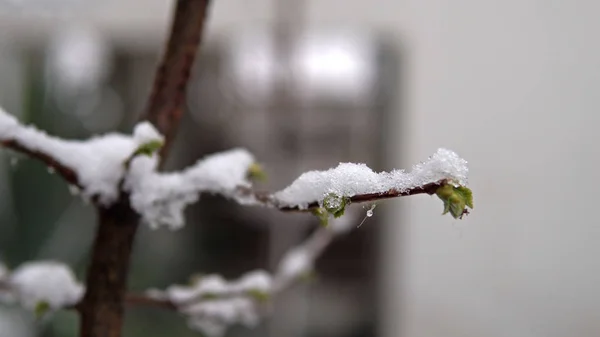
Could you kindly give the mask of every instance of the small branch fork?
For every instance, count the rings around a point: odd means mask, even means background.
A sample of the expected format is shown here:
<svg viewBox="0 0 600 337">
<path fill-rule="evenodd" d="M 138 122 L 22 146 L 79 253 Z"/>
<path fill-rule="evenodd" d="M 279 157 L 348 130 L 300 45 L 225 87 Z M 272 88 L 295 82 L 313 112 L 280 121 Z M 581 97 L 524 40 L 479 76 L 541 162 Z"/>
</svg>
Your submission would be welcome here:
<svg viewBox="0 0 600 337">
<path fill-rule="evenodd" d="M 423 186 L 402 192 L 393 189 L 383 193 L 378 193 L 358 195 L 349 198 L 351 203 L 373 202 L 379 200 L 421 194 L 426 194 L 433 195 L 439 187 L 447 182 L 443 180 L 439 182 L 428 184 Z M 300 245 L 309 251 L 309 255 L 312 259 L 312 264 L 327 248 L 337 235 L 334 231 L 326 227 L 319 227 Z M 150 297 L 144 294 L 136 293 L 131 293 L 126 296 L 125 300 L 126 306 L 145 306 L 156 307 L 175 311 L 179 310 L 178 305 L 166 299 Z M 292 286 L 295 280 L 287 278 L 283 274 L 274 275 L 274 287 L 272 295 L 275 295 Z M 244 188 L 240 188 L 240 192 L 247 195 L 254 194 L 255 198 L 266 205 L 276 206 L 277 202 L 270 193 L 260 192 L 256 193 L 249 189 Z M 309 204 L 307 208 L 301 209 L 297 207 L 278 207 L 279 210 L 286 212 L 309 212 L 316 208 L 320 207 L 319 203 L 316 201 Z"/>
<path fill-rule="evenodd" d="M 92 252 L 91 264 L 88 271 L 85 295 L 81 303 L 77 305 L 81 318 L 80 337 L 120 337 L 122 330 L 129 264 L 132 248 L 140 217 L 130 206 L 128 196 L 122 192 L 118 202 L 108 208 L 98 207 L 98 229 Z M 166 158 L 185 106 L 185 96 L 193 64 L 199 45 L 210 0 L 176 0 L 172 26 L 161 63 L 157 70 L 153 87 L 142 120 L 149 120 L 165 138 L 165 143 L 161 151 L 161 158 Z"/>
<path fill-rule="evenodd" d="M 37 151 L 32 150 L 24 146 L 13 140 L 5 140 L 0 142 L 2 146 L 16 151 L 25 154 L 42 162 L 48 167 L 53 169 L 69 183 L 83 189 L 83 187 L 78 180 L 77 173 L 73 170 L 63 165 L 47 154 Z M 392 189 L 381 193 L 374 193 L 354 195 L 348 199 L 352 203 L 372 202 L 374 201 L 421 194 L 426 194 L 433 195 L 439 187 L 446 183 L 446 179 L 437 182 L 431 183 L 404 191 Z M 276 208 L 284 212 L 308 212 L 320 207 L 319 201 L 310 202 L 306 208 L 301 208 L 297 206 L 281 206 L 281 203 L 274 197 L 272 193 L 264 191 L 256 191 L 251 188 L 245 187 L 238 187 L 238 193 L 243 196 L 252 196 L 261 205 Z"/>
<path fill-rule="evenodd" d="M 189 304 L 177 304 L 163 298 L 155 298 L 142 293 L 126 293 L 126 281 L 128 262 L 134 236 L 140 217 L 129 207 L 127 195 L 123 195 L 118 203 L 108 208 L 99 208 L 100 224 L 94 246 L 92 263 L 88 272 L 87 289 L 84 299 L 72 308 L 80 312 L 82 317 L 82 336 L 119 336 L 122 323 L 124 306 L 146 306 L 178 311 Z M 434 195 L 439 187 L 447 183 L 446 179 L 404 191 L 392 189 L 381 193 L 360 194 L 348 198 L 350 203 L 360 203 L 420 194 Z M 285 212 L 309 212 L 321 206 L 318 201 L 310 202 L 306 208 L 282 206 L 272 193 L 264 192 L 256 192 L 249 188 L 240 187 L 237 192 L 243 196 L 252 196 L 260 205 L 275 208 Z M 308 250 L 313 263 L 335 238 L 336 232 L 321 226 L 301 245 Z M 298 280 L 286 278 L 285 275 L 275 275 L 273 279 L 273 288 L 270 294 L 270 299 L 291 286 Z M 31 154 L 68 177 L 77 177 L 71 170 L 64 169 L 49 156 L 25 149 L 24 153 Z M 23 149 L 16 142 L 6 142 L 1 143 L 17 150 Z M 7 290 L 7 285 L 0 282 L 0 290 Z M 190 304 L 200 303 L 204 299 L 199 299 Z"/>
<path fill-rule="evenodd" d="M 338 234 L 329 228 L 322 226 L 317 229 L 302 243 L 297 247 L 303 247 L 307 252 L 307 256 L 311 259 L 310 264 L 314 266 L 314 263 L 322 254 Z M 155 307 L 170 310 L 178 311 L 180 307 L 167 299 L 155 298 L 142 293 L 131 293 L 126 296 L 125 301 L 127 306 L 135 307 L 139 306 L 148 307 Z M 280 272 L 274 275 L 273 280 L 273 288 L 269 296 L 271 300 L 280 293 L 293 286 L 300 279 L 296 278 L 290 278 Z M 204 301 L 198 298 L 198 300 L 183 304 L 182 307 Z"/>
<path fill-rule="evenodd" d="M 314 265 L 316 261 L 333 241 L 336 237 L 345 231 L 335 231 L 330 228 L 321 226 L 314 231 L 308 238 L 297 247 L 301 247 L 306 253 L 306 257 L 310 260 L 308 265 Z M 167 299 L 153 297 L 142 293 L 129 293 L 123 296 L 123 303 L 129 307 L 154 307 L 167 310 L 177 311 L 191 305 L 203 302 L 205 298 L 199 298 L 195 300 L 190 300 L 185 303 L 177 304 Z M 268 293 L 270 302 L 279 294 L 290 288 L 301 279 L 297 277 L 290 277 L 281 270 L 273 276 L 272 290 Z M 0 280 L 0 291 L 10 292 L 13 289 L 9 282 Z M 82 310 L 83 301 L 66 309 Z M 244 293 L 234 293 L 223 296 L 230 296 L 234 297 L 243 296 L 251 297 Z M 352 221 L 353 217 L 335 220 L 338 221 Z M 256 300 L 256 305 L 261 305 L 266 304 L 261 300 Z"/>
</svg>

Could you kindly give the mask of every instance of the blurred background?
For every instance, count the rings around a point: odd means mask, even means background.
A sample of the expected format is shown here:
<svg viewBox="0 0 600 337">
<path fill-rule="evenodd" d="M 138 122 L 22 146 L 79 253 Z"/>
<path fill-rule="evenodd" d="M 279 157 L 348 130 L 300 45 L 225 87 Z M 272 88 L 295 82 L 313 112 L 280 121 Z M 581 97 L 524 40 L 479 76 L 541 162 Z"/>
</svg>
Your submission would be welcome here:
<svg viewBox="0 0 600 337">
<path fill-rule="evenodd" d="M 341 161 L 364 161 L 377 170 L 406 167 L 425 159 L 439 147 L 451 148 L 469 161 L 476 209 L 462 222 L 441 215 L 442 203 L 433 197 L 421 196 L 382 202 L 364 226 L 337 240 L 317 263 L 317 280 L 293 288 L 278 300 L 274 316 L 255 330 L 233 328 L 228 336 L 537 337 L 600 336 L 600 227 L 595 214 L 598 129 L 600 118 L 600 41 L 596 36 L 600 3 L 592 0 L 453 0 L 259 0 L 249 1 L 215 0 L 188 97 L 188 112 L 168 163 L 169 169 L 183 168 L 206 154 L 242 145 L 256 154 L 266 168 L 270 180 L 258 187 L 273 190 L 282 188 L 304 170 L 329 168 Z M 162 0 L 4 0 L 0 2 L 0 105 L 23 120 L 58 135 L 76 139 L 113 130 L 129 132 L 143 107 L 168 28 L 172 1 Z M 193 273 L 220 273 L 232 279 L 253 268 L 273 269 L 285 250 L 300 242 L 317 225 L 313 217 L 240 207 L 216 197 L 204 196 L 198 205 L 189 209 L 187 227 L 175 232 L 143 229 L 137 239 L 129 287 L 136 290 L 186 282 Z M 93 209 L 69 193 L 69 188 L 40 164 L 12 152 L 2 151 L 0 167 L 0 257 L 11 267 L 32 259 L 57 259 L 70 264 L 83 277 L 95 226 Z M 0 336 L 77 336 L 77 316 L 65 312 L 42 324 L 14 308 L 0 308 Z M 135 308 L 128 311 L 125 336 L 196 336 L 176 314 L 160 310 Z M 364 209 L 348 214 L 360 223 Z"/>
</svg>

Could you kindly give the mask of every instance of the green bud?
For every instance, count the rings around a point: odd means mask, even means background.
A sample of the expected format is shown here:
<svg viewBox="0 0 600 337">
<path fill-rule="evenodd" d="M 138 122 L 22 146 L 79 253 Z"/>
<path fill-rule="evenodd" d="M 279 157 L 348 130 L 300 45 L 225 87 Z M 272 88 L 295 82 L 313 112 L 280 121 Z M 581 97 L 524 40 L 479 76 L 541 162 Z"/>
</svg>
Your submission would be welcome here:
<svg viewBox="0 0 600 337">
<path fill-rule="evenodd" d="M 153 140 L 146 143 L 140 145 L 133 154 L 133 157 L 140 155 L 143 155 L 150 156 L 162 148 L 162 147 L 164 143 L 162 140 Z"/>
<path fill-rule="evenodd" d="M 437 196 L 441 199 L 448 199 L 454 192 L 454 187 L 448 184 L 444 184 L 444 185 L 438 188 L 436 192 Z"/>
<path fill-rule="evenodd" d="M 319 219 L 320 223 L 323 227 L 327 227 L 328 226 L 329 214 L 324 208 L 320 207 L 312 210 L 312 214 L 316 216 Z"/>
<path fill-rule="evenodd" d="M 344 214 L 346 205 L 350 204 L 350 199 L 347 197 L 337 195 L 333 193 L 330 193 L 324 198 L 323 203 L 323 207 L 331 214 L 336 218 L 340 217 Z"/>
<path fill-rule="evenodd" d="M 436 191 L 436 195 L 443 201 L 444 205 L 444 209 L 442 214 L 450 213 L 455 218 L 461 218 L 466 212 L 466 207 L 473 208 L 473 200 L 472 191 L 466 187 L 462 186 L 456 187 L 450 184 L 445 184 L 439 187 Z"/>
<path fill-rule="evenodd" d="M 247 294 L 254 299 L 260 302 L 267 302 L 270 298 L 270 294 L 266 292 L 254 289 L 248 291 Z"/>
<path fill-rule="evenodd" d="M 34 309 L 34 314 L 37 320 L 38 319 L 42 319 L 50 310 L 51 309 L 49 303 L 45 301 L 41 301 L 36 304 L 36 305 Z"/>
<path fill-rule="evenodd" d="M 257 163 L 254 163 L 249 166 L 247 175 L 248 179 L 259 181 L 263 181 L 263 182 L 267 180 L 267 176 L 266 173 L 261 165 Z"/>
</svg>

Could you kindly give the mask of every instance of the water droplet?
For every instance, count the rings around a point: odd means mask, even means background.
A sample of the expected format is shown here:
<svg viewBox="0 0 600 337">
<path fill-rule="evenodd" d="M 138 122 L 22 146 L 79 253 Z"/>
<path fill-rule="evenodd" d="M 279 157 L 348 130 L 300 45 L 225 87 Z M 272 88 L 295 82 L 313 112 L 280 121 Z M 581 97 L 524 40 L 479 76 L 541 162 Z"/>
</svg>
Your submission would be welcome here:
<svg viewBox="0 0 600 337">
<path fill-rule="evenodd" d="M 71 194 L 74 195 L 79 195 L 80 191 L 79 187 L 78 187 L 75 185 L 69 185 L 68 187 Z"/>
<path fill-rule="evenodd" d="M 375 209 L 376 205 L 377 204 L 372 204 L 368 210 L 367 209 L 366 215 L 361 222 L 357 227 L 358 228 L 360 228 L 364 222 L 365 222 L 367 218 L 372 217 L 374 213 L 373 210 Z"/>
</svg>

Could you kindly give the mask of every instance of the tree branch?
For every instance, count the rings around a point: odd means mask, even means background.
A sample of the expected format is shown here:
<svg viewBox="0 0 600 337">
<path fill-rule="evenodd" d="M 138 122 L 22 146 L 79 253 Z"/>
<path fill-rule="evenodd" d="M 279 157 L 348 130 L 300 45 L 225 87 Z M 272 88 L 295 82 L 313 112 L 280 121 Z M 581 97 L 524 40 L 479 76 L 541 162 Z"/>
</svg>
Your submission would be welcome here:
<svg viewBox="0 0 600 337">
<path fill-rule="evenodd" d="M 3 147 L 9 148 L 16 151 L 37 159 L 44 163 L 48 167 L 55 170 L 58 174 L 62 176 L 68 183 L 76 186 L 82 188 L 77 175 L 75 171 L 68 167 L 60 163 L 54 158 L 48 154 L 38 151 L 30 149 L 14 140 L 2 140 L 0 143 Z"/>
<path fill-rule="evenodd" d="M 125 302 L 126 306 L 147 306 L 176 311 L 185 316 L 191 326 L 203 330 L 209 325 L 219 329 L 224 329 L 229 325 L 237 322 L 226 321 L 220 316 L 223 309 L 241 317 L 260 317 L 268 314 L 270 307 L 268 303 L 298 282 L 313 269 L 316 261 L 333 241 L 340 235 L 359 225 L 358 221 L 354 225 L 355 216 L 347 215 L 342 218 L 334 219 L 326 226 L 318 227 L 304 242 L 288 251 L 282 258 L 277 269 L 270 278 L 269 286 L 258 286 L 256 290 L 252 288 L 240 288 L 239 284 L 248 284 L 246 276 L 234 281 L 225 281 L 216 276 L 212 275 L 189 286 L 177 287 L 163 291 L 149 292 L 145 294 L 130 294 L 126 296 Z M 357 203 L 420 194 L 435 194 L 441 186 L 448 183 L 446 179 L 402 192 L 395 190 L 390 190 L 380 193 L 363 194 L 349 197 L 350 202 Z M 311 211 L 316 208 L 321 207 L 318 202 L 309 203 L 308 208 L 288 207 L 278 207 L 274 194 L 256 193 L 247 188 L 238 188 L 238 192 L 247 197 L 252 196 L 259 200 L 260 205 L 274 207 L 284 211 Z M 238 303 L 249 303 L 240 307 Z M 219 289 L 212 293 L 210 289 Z M 222 285 L 216 286 L 221 281 Z"/>
<path fill-rule="evenodd" d="M 272 281 L 272 287 L 270 291 L 267 295 L 271 301 L 279 294 L 285 291 L 301 280 L 303 273 L 308 271 L 314 266 L 315 262 L 322 254 L 336 237 L 352 229 L 354 216 L 349 216 L 344 218 L 338 219 L 328 227 L 319 227 L 302 243 L 289 251 L 282 259 L 280 266 L 273 276 Z M 175 303 L 162 296 L 156 297 L 145 294 L 129 294 L 126 298 L 126 305 L 132 307 L 139 306 L 156 307 L 185 313 L 185 308 L 191 306 L 208 301 L 214 301 L 216 298 L 210 297 L 206 298 L 201 296 L 194 299 L 179 303 Z M 216 299 L 225 299 L 232 297 L 245 297 L 253 300 L 262 315 L 266 314 L 263 300 L 244 293 L 233 293 L 231 294 L 225 294 Z M 291 268 L 287 264 L 298 265 L 290 260 L 297 260 L 299 253 L 301 258 L 305 259 L 303 267 L 299 268 L 295 266 Z M 209 320 L 212 317 L 204 317 Z"/>
<path fill-rule="evenodd" d="M 176 131 L 185 106 L 185 95 L 193 64 L 203 31 L 204 22 L 206 18 L 209 0 L 177 0 L 171 33 L 163 59 L 158 69 L 154 84 L 143 119 L 150 121 L 165 138 L 165 145 L 160 153 L 163 158 Z"/>
<path fill-rule="evenodd" d="M 120 337 L 123 321 L 123 304 L 125 299 L 126 283 L 132 246 L 140 216 L 131 208 L 128 195 L 122 193 L 120 201 L 107 209 L 99 208 L 99 224 L 92 254 L 92 261 L 88 273 L 85 297 L 78 307 L 81 315 L 81 327 L 80 336 L 85 337 Z M 165 158 L 183 111 L 185 100 L 185 94 L 191 71 L 202 33 L 209 0 L 177 0 L 175 5 L 173 23 L 162 61 L 157 71 L 153 88 L 143 117 L 152 123 L 165 137 L 165 144 L 161 150 L 161 157 Z"/>
<path fill-rule="evenodd" d="M 333 220 L 328 226 L 322 226 L 316 229 L 303 243 L 287 252 L 282 259 L 277 270 L 272 277 L 272 282 L 266 295 L 271 299 L 292 286 L 301 279 L 303 275 L 311 270 L 317 260 L 338 235 L 345 233 L 353 228 L 351 221 L 357 217 L 347 215 L 342 218 Z M 220 294 L 216 299 L 212 296 L 206 296 L 206 293 L 199 292 L 185 300 L 177 299 L 181 295 L 177 295 L 159 291 L 156 295 L 152 294 L 133 294 L 127 296 L 126 302 L 127 306 L 153 306 L 177 311 L 187 315 L 190 320 L 196 319 L 209 320 L 214 319 L 209 316 L 200 317 L 195 316 L 198 311 L 188 309 L 200 305 L 212 305 L 211 301 L 225 301 L 230 298 L 245 298 L 253 302 L 256 309 L 264 309 L 263 296 L 255 297 L 251 293 L 241 292 L 235 292 Z M 401 192 L 393 189 L 386 192 L 356 195 L 349 197 L 350 203 L 371 202 L 383 199 L 421 194 L 437 194 L 441 186 L 446 186 L 449 182 L 444 179 L 437 182 L 414 188 Z M 238 188 L 238 192 L 245 196 L 253 196 L 264 206 L 276 207 L 282 211 L 296 211 L 307 212 L 322 206 L 316 201 L 308 204 L 308 208 L 290 207 L 277 207 L 278 202 L 272 194 L 262 193 L 256 193 L 247 188 Z M 203 284 L 192 285 L 198 289 L 203 289 Z M 465 207 L 461 216 L 469 213 Z M 176 300 L 169 300 L 173 295 Z M 206 310 L 205 314 L 211 312 Z M 218 321 L 218 317 L 213 318 Z"/>
<path fill-rule="evenodd" d="M 389 199 L 399 197 L 421 194 L 427 194 L 431 195 L 435 194 L 437 189 L 446 183 L 446 180 L 442 180 L 437 182 L 428 184 L 420 187 L 416 187 L 403 192 L 393 189 L 380 193 L 361 194 L 348 197 L 351 203 L 373 202 L 378 200 Z M 255 199 L 266 206 L 274 207 L 284 212 L 309 212 L 320 207 L 319 202 L 315 201 L 308 204 L 307 208 L 301 208 L 297 206 L 281 206 L 279 201 L 274 197 L 272 193 L 264 192 L 256 192 L 249 188 L 243 187 L 239 187 L 237 191 L 244 196 L 254 196 Z"/>
<path fill-rule="evenodd" d="M 94 337 L 120 337 L 123 320 L 123 299 L 126 289 L 127 274 L 134 236 L 138 225 L 139 215 L 132 210 L 128 202 L 122 201 L 108 208 L 100 208 L 98 220 L 99 224 L 93 248 L 92 261 L 87 273 L 86 292 L 82 302 L 77 306 L 81 315 L 81 326 L 80 335 Z"/>
<path fill-rule="evenodd" d="M 181 228 L 184 224 L 184 211 L 186 206 L 197 201 L 200 194 L 204 193 L 219 195 L 247 206 L 263 206 L 284 211 L 311 211 L 317 208 L 325 208 L 331 214 L 341 214 L 346 204 L 370 201 L 419 194 L 435 194 L 441 187 L 445 191 L 442 200 L 455 219 L 465 207 L 472 207 L 472 195 L 466 186 L 468 169 L 466 161 L 453 152 L 445 149 L 440 149 L 427 160 L 413 166 L 412 171 L 396 170 L 377 173 L 364 164 L 341 163 L 337 167 L 319 171 L 314 170 L 303 173 L 285 188 L 275 192 L 257 192 L 252 189 L 252 180 L 261 175 L 260 169 L 256 169 L 255 158 L 246 149 L 232 149 L 227 151 L 216 153 L 199 160 L 193 165 L 181 171 L 164 173 L 156 172 L 157 157 L 132 163 L 128 188 L 131 193 L 132 205 L 149 225 L 154 228 L 165 226 L 174 229 Z"/>
<path fill-rule="evenodd" d="M 131 293 L 126 295 L 125 301 L 126 305 L 131 306 L 144 306 L 157 307 L 172 310 L 177 310 L 177 306 L 170 301 L 165 299 L 161 299 L 153 298 L 144 294 Z"/>
</svg>

